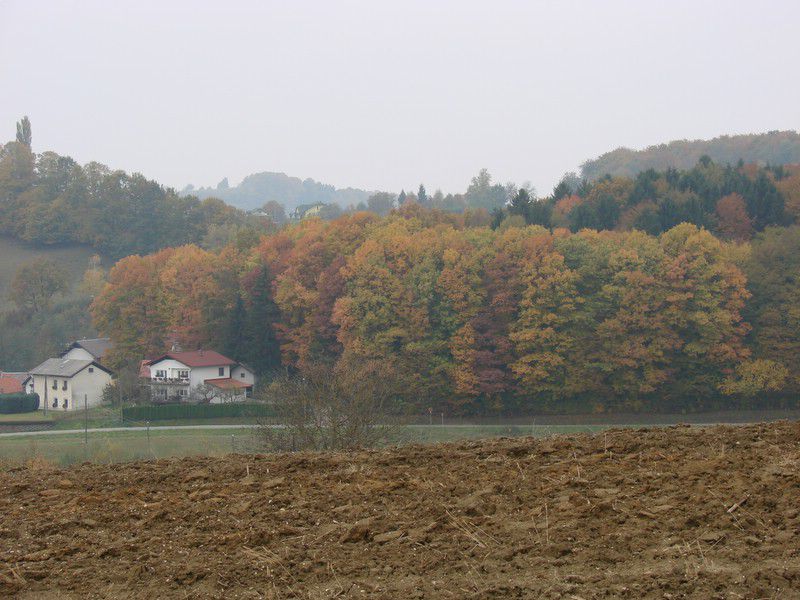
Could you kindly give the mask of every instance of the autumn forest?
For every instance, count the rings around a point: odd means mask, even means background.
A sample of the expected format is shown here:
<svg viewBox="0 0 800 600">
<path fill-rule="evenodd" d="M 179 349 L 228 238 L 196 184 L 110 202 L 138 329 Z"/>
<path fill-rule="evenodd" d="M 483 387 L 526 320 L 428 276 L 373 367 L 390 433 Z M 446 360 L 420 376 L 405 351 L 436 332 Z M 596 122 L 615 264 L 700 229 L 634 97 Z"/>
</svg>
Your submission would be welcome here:
<svg viewBox="0 0 800 600">
<path fill-rule="evenodd" d="M 89 311 L 93 329 L 114 339 L 113 367 L 129 371 L 176 340 L 186 347 L 212 347 L 266 375 L 287 370 L 299 372 L 321 364 L 357 369 L 380 363 L 381 376 L 393 382 L 408 411 L 442 410 L 452 414 L 528 414 L 544 411 L 685 410 L 793 403 L 800 385 L 800 181 L 799 166 L 720 165 L 705 156 L 690 170 L 646 170 L 634 176 L 567 177 L 544 198 L 527 186 L 497 186 L 485 172 L 477 177 L 465 195 L 450 198 L 451 211 L 421 189 L 382 213 L 352 207 L 333 219 L 310 218 L 286 225 L 258 222 L 218 201 L 182 197 L 138 176 L 64 163 L 64 158 L 46 154 L 29 162 L 22 144 L 11 142 L 0 156 L 1 224 L 5 232 L 20 237 L 65 236 L 108 252 L 119 260 L 107 271 L 100 269 Z M 154 229 L 127 207 L 126 194 L 171 206 L 171 222 Z M 85 212 L 70 220 L 49 217 L 71 203 Z M 129 221 L 110 219 L 109 197 Z M 169 238 L 172 229 L 191 232 L 190 238 Z"/>
</svg>

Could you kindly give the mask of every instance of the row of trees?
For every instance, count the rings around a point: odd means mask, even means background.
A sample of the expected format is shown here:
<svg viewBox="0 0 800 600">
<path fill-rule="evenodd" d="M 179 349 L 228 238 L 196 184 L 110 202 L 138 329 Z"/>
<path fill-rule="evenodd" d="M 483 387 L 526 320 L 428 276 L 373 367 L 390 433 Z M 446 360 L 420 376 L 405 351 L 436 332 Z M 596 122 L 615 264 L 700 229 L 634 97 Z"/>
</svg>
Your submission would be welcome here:
<svg viewBox="0 0 800 600">
<path fill-rule="evenodd" d="M 688 222 L 707 229 L 728 240 L 744 241 L 770 225 L 788 225 L 800 219 L 800 165 L 761 168 L 754 165 L 722 166 L 704 157 L 690 170 L 644 171 L 632 178 L 605 176 L 594 182 L 579 180 L 573 176 L 566 177 L 547 198 L 538 199 L 525 189 L 518 189 L 507 206 L 492 215 L 495 227 L 507 219 L 549 227 L 566 227 L 575 232 L 588 228 L 600 230 L 641 230 L 656 236 L 683 222 Z"/>
<path fill-rule="evenodd" d="M 169 336 L 177 336 L 186 347 L 211 346 L 251 365 L 263 374 L 283 369 L 305 371 L 326 363 L 350 370 L 379 361 L 383 378 L 399 382 L 398 392 L 407 406 L 420 411 L 432 406 L 454 412 L 635 408 L 647 405 L 700 407 L 763 393 L 797 391 L 800 364 L 784 358 L 783 351 L 800 343 L 800 323 L 783 314 L 795 292 L 773 272 L 772 254 L 800 252 L 800 237 L 795 229 L 768 231 L 751 246 L 728 244 L 692 224 L 681 224 L 656 237 L 642 232 L 550 231 L 539 226 L 489 228 L 468 226 L 464 218 L 409 205 L 383 219 L 368 213 L 354 213 L 328 223 L 315 218 L 290 227 L 248 246 L 231 245 L 216 253 L 191 245 L 123 259 L 110 271 L 108 283 L 91 308 L 96 326 L 115 340 L 114 360 L 119 366 L 162 351 Z"/>
<path fill-rule="evenodd" d="M 709 157 L 702 157 L 693 168 L 681 171 L 671 168 L 660 172 L 650 169 L 633 176 L 605 176 L 591 182 L 568 173 L 549 196 L 540 199 L 529 185 L 495 184 L 485 168 L 474 178 L 465 194 L 428 193 L 423 184 L 416 192 L 374 193 L 365 201 L 345 212 L 369 211 L 385 217 L 393 210 L 410 204 L 451 213 L 467 214 L 472 220 L 498 227 L 505 221 L 510 225 L 540 225 L 548 228 L 563 227 L 575 232 L 588 228 L 600 230 L 638 230 L 657 235 L 685 221 L 707 229 L 726 240 L 745 241 L 769 225 L 789 225 L 800 219 L 800 166 L 759 167 L 753 164 L 732 166 L 716 164 Z M 275 222 L 285 222 L 280 204 L 271 201 L 262 210 L 267 214 L 278 213 Z M 344 213 L 338 208 L 330 204 L 323 218 L 331 220 Z"/>
</svg>

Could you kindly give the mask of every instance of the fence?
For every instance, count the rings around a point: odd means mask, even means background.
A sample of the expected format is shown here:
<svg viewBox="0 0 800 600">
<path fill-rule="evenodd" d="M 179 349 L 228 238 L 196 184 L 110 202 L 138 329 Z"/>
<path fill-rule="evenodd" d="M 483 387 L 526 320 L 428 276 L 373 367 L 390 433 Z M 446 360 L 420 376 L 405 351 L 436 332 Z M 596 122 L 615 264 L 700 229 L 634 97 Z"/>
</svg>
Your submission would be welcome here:
<svg viewBox="0 0 800 600">
<path fill-rule="evenodd" d="M 275 417 L 273 408 L 265 404 L 249 403 L 228 403 L 224 404 L 169 404 L 126 407 L 122 409 L 122 422 L 148 422 L 178 420 L 240 418 L 251 417 L 255 419 Z"/>
</svg>

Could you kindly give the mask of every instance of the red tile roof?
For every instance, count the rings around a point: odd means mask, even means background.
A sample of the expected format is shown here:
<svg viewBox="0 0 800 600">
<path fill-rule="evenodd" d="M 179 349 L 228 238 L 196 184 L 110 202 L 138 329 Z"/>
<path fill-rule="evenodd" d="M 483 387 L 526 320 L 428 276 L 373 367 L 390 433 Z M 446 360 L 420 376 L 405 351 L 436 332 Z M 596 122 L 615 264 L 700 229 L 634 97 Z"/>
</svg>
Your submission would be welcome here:
<svg viewBox="0 0 800 600">
<path fill-rule="evenodd" d="M 147 362 L 151 366 L 165 359 L 172 359 L 182 363 L 190 367 L 208 367 L 234 365 L 236 362 L 212 350 L 195 350 L 197 351 L 175 352 L 169 352 L 153 360 Z"/>
<path fill-rule="evenodd" d="M 18 379 L 14 377 L 4 376 L 0 378 L 0 394 L 4 394 L 19 393 L 23 391 L 22 385 Z"/>
<path fill-rule="evenodd" d="M 240 381 L 229 378 L 218 378 L 214 379 L 206 379 L 204 383 L 214 386 L 221 389 L 227 389 L 240 388 L 242 389 L 251 387 L 251 385 Z"/>
</svg>

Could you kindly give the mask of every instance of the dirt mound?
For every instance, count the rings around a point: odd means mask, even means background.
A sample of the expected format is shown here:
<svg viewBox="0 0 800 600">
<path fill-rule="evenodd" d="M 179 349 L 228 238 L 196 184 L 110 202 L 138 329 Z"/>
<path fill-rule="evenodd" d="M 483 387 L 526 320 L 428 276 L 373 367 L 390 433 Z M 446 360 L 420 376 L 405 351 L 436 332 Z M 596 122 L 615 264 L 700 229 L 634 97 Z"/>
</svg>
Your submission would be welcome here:
<svg viewBox="0 0 800 600">
<path fill-rule="evenodd" d="M 65 470 L 33 465 L 0 472 L 0 596 L 34 597 L 417 598 L 775 598 L 800 597 L 800 423 L 704 428 L 679 427 L 535 439 L 506 439 L 345 454 L 307 454 L 166 460 L 110 466 L 84 464 Z"/>
</svg>

